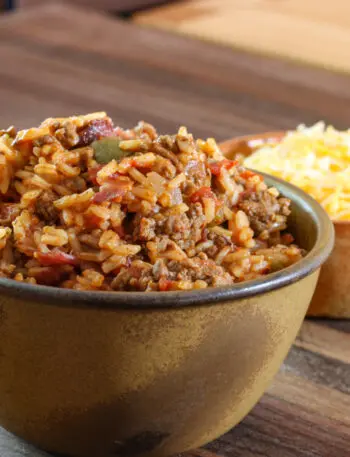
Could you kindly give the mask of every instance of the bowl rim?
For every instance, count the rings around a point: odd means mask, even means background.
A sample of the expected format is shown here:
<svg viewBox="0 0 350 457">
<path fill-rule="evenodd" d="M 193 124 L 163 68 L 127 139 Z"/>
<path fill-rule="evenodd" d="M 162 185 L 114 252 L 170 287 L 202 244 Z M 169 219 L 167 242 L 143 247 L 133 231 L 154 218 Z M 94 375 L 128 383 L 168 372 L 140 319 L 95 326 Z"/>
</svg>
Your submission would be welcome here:
<svg viewBox="0 0 350 457">
<path fill-rule="evenodd" d="M 220 143 L 220 147 L 228 147 L 233 144 L 242 142 L 247 143 L 256 140 L 260 140 L 264 143 L 270 140 L 281 138 L 287 134 L 290 130 L 279 130 L 275 131 L 271 131 L 254 134 L 243 135 L 231 138 L 232 139 L 225 140 Z M 346 226 L 350 225 L 350 221 L 344 220 L 338 220 L 330 218 L 333 223 L 340 226 Z"/>
<path fill-rule="evenodd" d="M 284 269 L 257 279 L 228 286 L 187 291 L 151 292 L 144 293 L 140 292 L 107 291 L 80 291 L 18 282 L 12 279 L 0 278 L 0 294 L 10 297 L 26 299 L 37 302 L 43 302 L 48 306 L 54 305 L 72 308 L 83 307 L 107 309 L 125 309 L 123 310 L 177 308 L 181 307 L 211 305 L 218 303 L 248 298 L 276 290 L 294 283 L 315 272 L 326 260 L 332 251 L 334 243 L 334 227 L 328 215 L 318 202 L 299 188 L 276 177 L 261 173 L 267 181 L 269 186 L 275 186 L 284 194 L 287 189 L 288 198 L 302 202 L 303 209 L 314 222 L 317 228 L 317 236 L 314 246 L 302 260 Z"/>
</svg>

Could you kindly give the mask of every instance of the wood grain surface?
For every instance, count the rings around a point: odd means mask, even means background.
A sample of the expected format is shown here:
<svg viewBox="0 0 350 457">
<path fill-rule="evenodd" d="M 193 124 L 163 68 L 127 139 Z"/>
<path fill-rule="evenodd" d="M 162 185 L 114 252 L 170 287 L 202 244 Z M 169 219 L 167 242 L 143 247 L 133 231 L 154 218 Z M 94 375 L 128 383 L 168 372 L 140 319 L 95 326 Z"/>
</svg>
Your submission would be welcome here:
<svg viewBox="0 0 350 457">
<path fill-rule="evenodd" d="M 164 7 L 139 13 L 135 18 L 137 22 L 155 27 L 167 29 L 240 48 L 246 49 L 265 54 L 280 55 L 286 58 L 303 61 L 324 67 L 350 72 L 349 50 L 350 40 L 350 2 L 346 0 L 334 0 L 330 2 L 320 2 L 316 0 L 186 0 Z"/>
<path fill-rule="evenodd" d="M 35 10 L 12 14 L 0 20 L 0 127 L 16 124 L 21 127 L 36 125 L 42 118 L 105 109 L 123 126 L 132 125 L 142 118 L 154 122 L 163 132 L 172 131 L 183 123 L 198 136 L 215 136 L 220 140 L 234 135 L 290 128 L 302 121 L 310 123 L 322 118 L 340 127 L 348 127 L 350 117 L 350 77 L 287 63 L 276 59 L 255 56 L 152 29 L 143 28 L 92 12 L 84 11 L 70 7 L 49 6 Z M 350 321 L 307 320 L 284 364 L 269 390 L 241 424 L 203 450 L 187 453 L 185 457 L 336 457 L 349 457 L 350 424 Z M 0 457 L 41 457 L 45 455 L 0 429 Z"/>
<path fill-rule="evenodd" d="M 72 4 L 80 7 L 96 9 L 97 10 L 117 12 L 126 12 L 131 11 L 133 12 L 139 9 L 145 9 L 157 5 L 165 4 L 167 0 L 70 0 L 70 4 Z M 49 1 L 53 2 L 56 0 L 15 0 L 16 8 L 26 8 L 35 6 L 39 5 L 43 5 Z"/>
</svg>

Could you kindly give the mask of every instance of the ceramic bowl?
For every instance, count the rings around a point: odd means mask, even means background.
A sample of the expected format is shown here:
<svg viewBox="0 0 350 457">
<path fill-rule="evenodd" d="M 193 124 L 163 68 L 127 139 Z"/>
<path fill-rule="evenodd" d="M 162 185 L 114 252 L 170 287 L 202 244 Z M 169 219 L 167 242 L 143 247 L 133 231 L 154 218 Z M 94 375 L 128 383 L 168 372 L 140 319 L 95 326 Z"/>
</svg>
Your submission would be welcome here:
<svg viewBox="0 0 350 457">
<path fill-rule="evenodd" d="M 229 287 L 198 291 L 142 293 L 132 292 L 85 292 L 30 285 L 0 278 L 0 425 L 42 449 L 59 456 L 79 457 L 170 456 L 202 445 L 218 437 L 239 422 L 258 401 L 283 361 L 301 325 L 317 282 L 320 267 L 330 253 L 333 243 L 333 226 L 322 208 L 302 191 L 277 179 L 267 178 L 268 184 L 276 186 L 285 196 L 294 200 L 290 224 L 299 244 L 310 252 L 299 263 L 263 278 Z"/>
<path fill-rule="evenodd" d="M 322 268 L 318 284 L 315 293 L 308 311 L 309 316 L 341 318 L 350 318 L 350 262 L 348 261 L 350 254 L 350 222 L 344 221 L 333 221 L 335 232 L 335 246 L 332 254 Z M 220 145 L 225 155 L 231 158 L 240 153 L 246 156 L 250 155 L 255 148 L 271 142 L 276 142 L 283 138 L 286 132 L 280 131 L 239 137 L 229 140 Z"/>
</svg>

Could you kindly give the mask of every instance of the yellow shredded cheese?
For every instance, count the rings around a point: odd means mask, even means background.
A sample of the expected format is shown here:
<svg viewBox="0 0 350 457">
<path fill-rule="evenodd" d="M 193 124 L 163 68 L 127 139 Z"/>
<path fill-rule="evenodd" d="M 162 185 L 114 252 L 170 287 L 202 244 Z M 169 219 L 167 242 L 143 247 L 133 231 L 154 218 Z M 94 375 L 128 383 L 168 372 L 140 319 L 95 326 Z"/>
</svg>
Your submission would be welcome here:
<svg viewBox="0 0 350 457">
<path fill-rule="evenodd" d="M 324 122 L 320 122 L 311 127 L 303 125 L 298 126 L 296 130 L 288 133 L 279 143 L 266 145 L 259 148 L 244 160 L 244 165 L 255 170 L 265 172 L 283 179 L 301 188 L 315 198 L 325 209 L 333 220 L 350 220 L 350 129 L 346 131 L 337 131 L 331 126 L 326 127 Z"/>
</svg>

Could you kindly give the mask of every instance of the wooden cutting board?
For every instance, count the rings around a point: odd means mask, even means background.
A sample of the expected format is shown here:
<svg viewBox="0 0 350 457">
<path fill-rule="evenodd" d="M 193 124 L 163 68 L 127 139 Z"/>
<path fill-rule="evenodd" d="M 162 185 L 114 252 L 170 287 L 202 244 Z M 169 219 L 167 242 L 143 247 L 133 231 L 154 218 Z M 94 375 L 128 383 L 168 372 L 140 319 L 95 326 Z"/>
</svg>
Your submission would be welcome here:
<svg viewBox="0 0 350 457">
<path fill-rule="evenodd" d="M 335 0 L 328 2 L 321 2 L 317 0 L 188 0 L 165 6 L 137 14 L 134 19 L 138 23 L 171 30 L 232 46 L 265 54 L 279 56 L 341 71 L 350 72 L 350 0 Z"/>
</svg>

